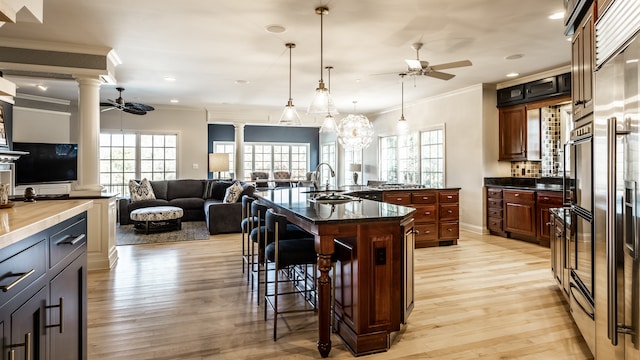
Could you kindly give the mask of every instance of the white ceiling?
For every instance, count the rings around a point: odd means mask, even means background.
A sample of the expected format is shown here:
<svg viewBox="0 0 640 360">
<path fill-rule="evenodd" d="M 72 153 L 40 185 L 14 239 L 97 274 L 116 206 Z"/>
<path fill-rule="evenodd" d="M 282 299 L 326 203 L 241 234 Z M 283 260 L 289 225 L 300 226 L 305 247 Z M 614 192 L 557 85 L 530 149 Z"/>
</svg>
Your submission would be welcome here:
<svg viewBox="0 0 640 360">
<path fill-rule="evenodd" d="M 358 112 L 370 113 L 398 106 L 400 102 L 400 73 L 406 70 L 404 59 L 416 58 L 411 44 L 418 41 L 425 43 L 419 57 L 434 64 L 470 59 L 474 66 L 448 70 L 455 78 L 445 81 L 425 76 L 405 79 L 405 103 L 479 83 L 497 83 L 509 80 L 505 75 L 511 71 L 526 75 L 567 65 L 571 58 L 570 43 L 563 34 L 562 20 L 550 20 L 547 16 L 562 10 L 562 1 L 558 0 L 315 0 L 311 1 L 291 0 L 247 1 L 197 0 L 168 1 L 164 0 L 44 0 L 44 24 L 21 22 L 0 26 L 0 37 L 112 47 L 123 62 L 116 69 L 117 84 L 126 88 L 124 100 L 159 106 L 172 106 L 169 99 L 179 99 L 179 106 L 213 109 L 219 106 L 274 109 L 283 107 L 287 103 L 289 56 L 285 43 L 294 41 L 292 72 L 292 95 L 299 112 L 304 114 L 320 77 L 320 18 L 313 9 L 323 4 L 331 10 L 324 18 L 324 66 L 331 65 L 331 93 L 341 113 L 352 112 L 356 100 Z M 78 94 L 76 82 L 5 76 L 18 85 L 18 93 L 74 100 Z M 101 87 L 101 100 L 117 98 L 115 84 Z M 278 34 L 267 33 L 265 26 L 275 24 L 286 27 L 286 32 Z M 49 86 L 46 92 L 36 89 L 37 83 Z M 517 60 L 504 59 L 513 54 L 525 55 Z M 175 77 L 175 83 L 163 79 L 168 76 Z M 237 84 L 236 80 L 246 80 L 248 84 Z"/>
</svg>

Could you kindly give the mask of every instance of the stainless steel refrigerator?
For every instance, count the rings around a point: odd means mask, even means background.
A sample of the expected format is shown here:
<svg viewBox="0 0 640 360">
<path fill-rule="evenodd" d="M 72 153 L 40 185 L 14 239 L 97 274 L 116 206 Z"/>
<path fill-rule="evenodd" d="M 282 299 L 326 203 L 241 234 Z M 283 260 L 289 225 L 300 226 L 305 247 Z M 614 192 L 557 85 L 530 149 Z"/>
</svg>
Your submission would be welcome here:
<svg viewBox="0 0 640 360">
<path fill-rule="evenodd" d="M 594 192 L 593 231 L 594 269 L 595 349 L 594 354 L 597 359 L 640 359 L 640 314 L 639 279 L 640 275 L 638 207 L 640 203 L 640 49 L 640 38 L 636 39 L 640 29 L 640 5 L 638 0 L 616 0 L 599 18 L 596 24 L 596 59 L 593 131 L 593 180 Z"/>
</svg>

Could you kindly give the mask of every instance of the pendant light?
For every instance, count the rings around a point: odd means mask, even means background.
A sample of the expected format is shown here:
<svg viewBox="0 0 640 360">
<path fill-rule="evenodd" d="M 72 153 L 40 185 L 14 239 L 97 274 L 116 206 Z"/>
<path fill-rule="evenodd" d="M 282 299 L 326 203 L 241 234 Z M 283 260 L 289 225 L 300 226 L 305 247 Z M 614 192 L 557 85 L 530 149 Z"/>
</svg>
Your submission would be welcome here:
<svg viewBox="0 0 640 360">
<path fill-rule="evenodd" d="M 358 151 L 368 147 L 372 142 L 374 133 L 373 126 L 366 116 L 359 114 L 355 114 L 355 106 L 358 101 L 353 101 L 354 105 L 354 114 L 350 114 L 339 122 L 337 133 L 338 131 L 338 141 L 346 148 L 351 148 L 355 151 Z"/>
<path fill-rule="evenodd" d="M 402 80 L 401 85 L 401 116 L 399 120 L 398 119 L 397 128 L 399 133 L 402 134 L 408 132 L 408 121 L 405 119 L 404 114 L 404 76 L 406 76 L 406 73 L 400 73 L 399 76 L 400 76 Z"/>
<path fill-rule="evenodd" d="M 321 76 L 318 87 L 315 91 L 315 94 L 307 112 L 310 114 L 327 114 L 327 110 L 330 115 L 337 115 L 338 113 L 337 109 L 333 101 L 327 88 L 325 87 L 323 79 L 323 70 L 324 72 L 323 63 L 323 16 L 329 14 L 329 9 L 325 7 L 319 7 L 315 9 L 316 14 L 320 15 L 321 22 L 320 41 L 320 66 Z"/>
<path fill-rule="evenodd" d="M 335 119 L 331 113 L 330 109 L 327 107 L 327 113 L 323 122 L 322 126 L 319 131 L 321 133 L 333 133 L 337 131 L 337 125 Z M 332 66 L 328 66 L 324 68 L 326 68 L 328 72 L 328 90 L 330 95 L 331 89 L 331 81 L 330 72 L 333 68 Z"/>
<path fill-rule="evenodd" d="M 292 55 L 292 48 L 296 48 L 294 43 L 288 43 L 284 45 L 289 49 L 289 97 L 289 98 L 281 117 L 279 123 L 285 125 L 301 125 L 301 120 L 297 112 L 293 103 L 291 92 L 291 77 L 292 69 L 291 71 Z"/>
</svg>

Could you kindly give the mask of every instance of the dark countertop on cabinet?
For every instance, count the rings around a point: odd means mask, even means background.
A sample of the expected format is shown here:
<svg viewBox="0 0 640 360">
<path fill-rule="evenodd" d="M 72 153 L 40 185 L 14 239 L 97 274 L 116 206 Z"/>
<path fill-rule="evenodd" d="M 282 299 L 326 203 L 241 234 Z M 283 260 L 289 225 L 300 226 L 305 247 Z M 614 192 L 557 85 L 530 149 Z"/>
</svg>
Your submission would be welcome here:
<svg viewBox="0 0 640 360">
<path fill-rule="evenodd" d="M 484 183 L 485 187 L 496 187 L 508 189 L 542 191 L 563 191 L 563 178 L 559 177 L 545 178 L 525 178 L 503 177 L 484 177 Z"/>
</svg>

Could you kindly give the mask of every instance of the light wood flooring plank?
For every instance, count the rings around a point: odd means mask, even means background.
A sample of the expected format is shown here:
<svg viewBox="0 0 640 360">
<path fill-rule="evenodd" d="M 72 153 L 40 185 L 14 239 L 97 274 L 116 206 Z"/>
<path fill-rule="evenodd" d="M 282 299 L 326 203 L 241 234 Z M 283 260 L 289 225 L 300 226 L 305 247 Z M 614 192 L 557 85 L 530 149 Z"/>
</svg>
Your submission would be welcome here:
<svg viewBox="0 0 640 360">
<path fill-rule="evenodd" d="M 267 322 L 263 321 L 263 308 L 256 306 L 255 291 L 251 291 L 242 272 L 240 234 L 210 236 L 210 240 L 147 245 L 123 246 L 118 248 L 120 259 L 114 270 L 89 272 L 88 336 L 90 360 L 128 359 L 184 360 L 197 359 L 320 359 L 316 348 L 316 318 L 312 313 L 292 314 L 279 323 L 277 343 L 272 340 L 272 314 Z M 591 354 L 571 319 L 565 301 L 550 275 L 550 249 L 520 241 L 463 232 L 457 246 L 417 249 L 415 262 L 416 302 L 408 324 L 396 337 L 389 352 L 365 356 L 372 359 L 591 359 Z M 335 334 L 330 358 L 339 359 L 354 359 Z"/>
</svg>

